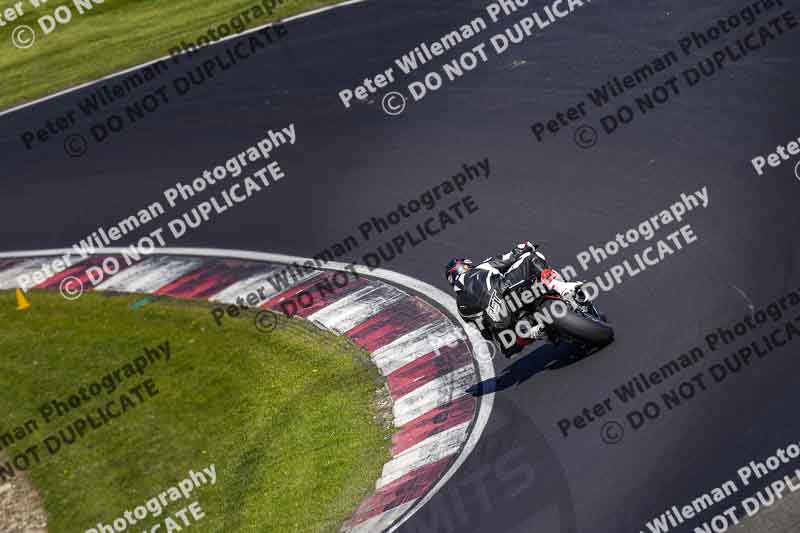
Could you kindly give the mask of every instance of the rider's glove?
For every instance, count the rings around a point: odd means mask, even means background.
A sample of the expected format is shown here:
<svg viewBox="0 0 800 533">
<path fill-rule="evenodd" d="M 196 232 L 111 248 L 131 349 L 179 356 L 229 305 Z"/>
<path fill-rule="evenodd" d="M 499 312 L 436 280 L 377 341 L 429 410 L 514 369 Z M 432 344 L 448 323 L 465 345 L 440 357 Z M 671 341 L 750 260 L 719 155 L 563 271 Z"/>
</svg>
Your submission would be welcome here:
<svg viewBox="0 0 800 533">
<path fill-rule="evenodd" d="M 535 251 L 536 246 L 529 241 L 525 241 L 516 245 L 515 251 L 518 255 L 527 251 Z"/>
</svg>

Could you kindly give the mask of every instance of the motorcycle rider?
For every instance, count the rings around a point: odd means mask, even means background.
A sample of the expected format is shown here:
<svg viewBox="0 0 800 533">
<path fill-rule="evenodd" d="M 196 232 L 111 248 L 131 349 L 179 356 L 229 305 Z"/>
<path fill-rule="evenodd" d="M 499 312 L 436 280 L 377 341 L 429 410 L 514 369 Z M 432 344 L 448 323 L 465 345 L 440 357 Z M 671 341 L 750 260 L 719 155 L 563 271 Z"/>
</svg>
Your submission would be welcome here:
<svg viewBox="0 0 800 533">
<path fill-rule="evenodd" d="M 505 296 L 512 289 L 525 283 L 535 283 L 540 279 L 545 287 L 558 293 L 564 298 L 570 298 L 580 283 L 567 282 L 555 271 L 549 267 L 544 256 L 536 250 L 536 246 L 527 241 L 517 245 L 510 252 L 487 258 L 475 267 L 469 258 L 453 258 L 446 266 L 446 278 L 455 291 L 458 310 L 463 319 L 476 322 L 484 337 L 491 341 L 500 331 L 514 327 L 514 317 L 505 304 Z M 502 353 L 507 357 L 519 352 L 525 346 L 538 339 L 546 338 L 544 325 L 538 324 L 531 328 L 527 338 L 517 335 L 516 343 L 507 348 L 500 342 Z"/>
</svg>

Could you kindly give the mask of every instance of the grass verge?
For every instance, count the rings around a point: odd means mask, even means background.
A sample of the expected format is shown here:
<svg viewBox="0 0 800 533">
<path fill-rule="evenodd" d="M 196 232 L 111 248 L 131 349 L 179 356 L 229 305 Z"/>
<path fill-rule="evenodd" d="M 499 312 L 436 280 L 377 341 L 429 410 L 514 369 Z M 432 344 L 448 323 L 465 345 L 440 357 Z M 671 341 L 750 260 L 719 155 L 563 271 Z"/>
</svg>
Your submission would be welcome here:
<svg viewBox="0 0 800 533">
<path fill-rule="evenodd" d="M 170 48 L 177 46 L 184 40 L 194 42 L 202 35 L 222 24 L 230 24 L 232 18 L 246 11 L 250 14 L 246 23 L 242 17 L 242 27 L 246 29 L 313 9 L 334 4 L 341 0 L 283 0 L 272 9 L 272 0 L 172 0 L 168 2 L 154 2 L 143 0 L 105 0 L 80 16 L 71 0 L 67 2 L 47 3 L 35 10 L 27 0 L 23 3 L 24 15 L 0 28 L 0 70 L 3 74 L 3 90 L 0 94 L 0 109 L 5 109 L 102 76 L 167 55 Z M 51 33 L 44 35 L 37 21 L 42 15 L 50 15 L 61 5 L 69 6 L 73 15 L 70 22 L 56 27 Z M 18 49 L 11 44 L 12 33 L 22 23 L 36 30 L 36 39 L 30 48 Z M 262 16 L 254 17 L 255 6 L 261 6 Z M 263 6 L 270 6 L 271 15 Z"/>
<path fill-rule="evenodd" d="M 238 318 L 226 317 L 218 327 L 211 317 L 209 304 L 163 298 L 133 310 L 132 306 L 141 296 L 113 296 L 90 293 L 70 302 L 51 291 L 30 291 L 31 309 L 16 311 L 13 292 L 1 291 L 0 370 L 0 439 L 33 419 L 38 427 L 3 450 L 11 458 L 38 444 L 41 461 L 26 470 L 42 494 L 51 532 L 83 531 L 100 522 L 107 524 L 186 477 L 190 469 L 196 472 L 214 463 L 217 473 L 217 484 L 196 489 L 191 498 L 170 504 L 159 518 L 149 517 L 129 530 L 142 531 L 163 520 L 196 499 L 207 516 L 191 525 L 193 531 L 336 531 L 372 487 L 388 457 L 391 431 L 378 421 L 374 395 L 383 383 L 365 353 L 345 339 L 319 331 L 301 321 L 280 317 L 279 328 L 266 335 L 255 328 L 251 311 Z M 45 423 L 40 408 L 53 400 L 64 401 L 116 370 L 164 342 L 169 342 L 170 360 L 158 360 L 133 377 L 123 379 L 116 392 L 103 391 L 70 412 Z M 127 394 L 136 405 L 101 427 L 92 430 L 50 455 L 42 441 L 87 414 L 100 421 L 97 409 L 115 399 L 118 412 L 121 394 Z M 150 378 L 159 392 L 142 400 L 128 390 Z"/>
</svg>

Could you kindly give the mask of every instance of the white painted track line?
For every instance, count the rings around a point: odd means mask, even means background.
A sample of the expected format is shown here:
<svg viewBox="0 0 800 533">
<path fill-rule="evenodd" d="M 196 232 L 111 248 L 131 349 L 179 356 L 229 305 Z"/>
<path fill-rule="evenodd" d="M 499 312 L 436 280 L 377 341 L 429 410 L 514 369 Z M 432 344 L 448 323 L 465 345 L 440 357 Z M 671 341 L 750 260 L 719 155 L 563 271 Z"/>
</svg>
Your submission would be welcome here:
<svg viewBox="0 0 800 533">
<path fill-rule="evenodd" d="M 68 88 L 35 100 L 12 107 L 6 110 L 0 111 L 0 117 L 56 98 L 101 82 L 106 81 L 121 75 L 135 71 L 161 61 L 171 60 L 173 56 L 168 55 L 150 61 L 121 70 L 103 77 Z M 329 6 L 323 7 L 279 20 L 267 23 L 221 39 L 212 44 L 203 48 L 210 48 L 230 40 L 252 33 L 256 32 L 276 24 L 282 24 L 314 15 L 334 9 L 365 2 L 368 0 L 349 0 Z M 182 53 L 176 55 L 176 57 L 184 55 L 183 51 Z"/>
</svg>

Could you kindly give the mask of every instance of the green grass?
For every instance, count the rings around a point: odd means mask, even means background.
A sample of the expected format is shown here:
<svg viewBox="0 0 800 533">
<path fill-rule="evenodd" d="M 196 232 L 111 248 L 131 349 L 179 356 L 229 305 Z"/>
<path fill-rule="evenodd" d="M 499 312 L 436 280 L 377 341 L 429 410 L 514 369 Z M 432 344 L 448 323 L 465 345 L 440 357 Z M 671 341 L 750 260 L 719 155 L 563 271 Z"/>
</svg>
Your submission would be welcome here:
<svg viewBox="0 0 800 533">
<path fill-rule="evenodd" d="M 106 0 L 80 16 L 71 2 L 49 2 L 36 9 L 24 0 L 24 16 L 0 28 L 0 69 L 3 79 L 3 90 L 0 94 L 0 110 L 169 54 L 168 50 L 184 40 L 193 42 L 211 28 L 216 28 L 241 12 L 260 4 L 259 0 L 161 0 Z M 249 28 L 316 8 L 335 3 L 339 0 L 284 0 L 283 4 L 273 10 L 272 16 L 266 14 L 256 19 L 250 17 Z M 44 14 L 51 14 L 59 5 L 69 5 L 74 16 L 68 24 L 59 26 L 48 35 L 44 35 L 36 21 Z M 36 30 L 36 41 L 29 49 L 16 49 L 11 42 L 12 31 L 19 24 L 26 24 Z M 10 0 L 2 5 L 13 6 Z"/>
<path fill-rule="evenodd" d="M 16 311 L 13 292 L 1 291 L 0 305 L 0 434 L 35 418 L 40 428 L 3 452 L 11 457 L 99 407 L 147 378 L 152 379 L 160 393 L 142 402 L 130 394 L 137 406 L 52 456 L 42 451 L 42 461 L 27 470 L 43 497 L 50 520 L 50 532 L 84 531 L 101 521 L 106 524 L 186 477 L 188 471 L 216 465 L 218 484 L 197 489 L 191 499 L 173 503 L 159 519 L 150 518 L 129 530 L 143 531 L 167 516 L 196 499 L 207 516 L 190 527 L 197 532 L 336 531 L 373 487 L 388 456 L 391 432 L 376 421 L 375 392 L 383 386 L 376 368 L 369 363 L 367 354 L 345 339 L 319 331 L 300 320 L 280 318 L 280 327 L 268 335 L 255 330 L 251 311 L 242 318 L 224 318 L 222 328 L 214 323 L 207 303 L 161 299 L 134 310 L 129 306 L 141 296 L 106 296 L 91 292 L 71 302 L 50 291 L 30 291 L 31 309 Z M 44 424 L 38 410 L 52 399 L 62 400 L 140 355 L 144 347 L 153 347 L 169 340 L 171 361 L 156 363 L 111 394 L 103 393 L 67 415 Z"/>
</svg>

